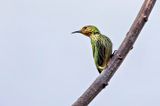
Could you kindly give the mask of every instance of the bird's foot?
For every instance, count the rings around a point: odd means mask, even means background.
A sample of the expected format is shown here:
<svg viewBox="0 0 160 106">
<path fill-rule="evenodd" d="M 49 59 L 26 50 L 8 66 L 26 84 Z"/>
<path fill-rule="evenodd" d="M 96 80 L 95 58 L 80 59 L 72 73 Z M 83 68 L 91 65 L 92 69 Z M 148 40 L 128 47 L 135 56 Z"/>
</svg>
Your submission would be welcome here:
<svg viewBox="0 0 160 106">
<path fill-rule="evenodd" d="M 114 50 L 114 51 L 111 55 L 110 57 L 112 58 L 115 54 L 117 51 L 118 50 Z"/>
</svg>

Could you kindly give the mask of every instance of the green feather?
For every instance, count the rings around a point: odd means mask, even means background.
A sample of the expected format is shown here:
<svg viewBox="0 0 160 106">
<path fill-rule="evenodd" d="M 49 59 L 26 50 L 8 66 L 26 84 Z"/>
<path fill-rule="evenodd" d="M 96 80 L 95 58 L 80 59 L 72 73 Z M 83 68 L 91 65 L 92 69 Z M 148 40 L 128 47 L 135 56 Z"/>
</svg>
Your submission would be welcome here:
<svg viewBox="0 0 160 106">
<path fill-rule="evenodd" d="M 90 36 L 91 40 L 92 47 L 94 60 L 97 68 L 100 74 L 105 68 L 107 68 L 107 65 L 109 60 L 112 53 L 112 44 L 111 40 L 107 37 L 103 35 L 99 34 L 93 34 Z"/>
</svg>

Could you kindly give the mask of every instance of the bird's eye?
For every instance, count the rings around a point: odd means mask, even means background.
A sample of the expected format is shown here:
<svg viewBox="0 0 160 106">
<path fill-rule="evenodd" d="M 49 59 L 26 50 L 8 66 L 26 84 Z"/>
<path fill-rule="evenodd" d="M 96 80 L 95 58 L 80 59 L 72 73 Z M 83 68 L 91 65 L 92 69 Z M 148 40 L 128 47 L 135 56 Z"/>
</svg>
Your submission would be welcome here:
<svg viewBox="0 0 160 106">
<path fill-rule="evenodd" d="M 83 28 L 84 30 L 88 28 L 86 27 Z"/>
</svg>

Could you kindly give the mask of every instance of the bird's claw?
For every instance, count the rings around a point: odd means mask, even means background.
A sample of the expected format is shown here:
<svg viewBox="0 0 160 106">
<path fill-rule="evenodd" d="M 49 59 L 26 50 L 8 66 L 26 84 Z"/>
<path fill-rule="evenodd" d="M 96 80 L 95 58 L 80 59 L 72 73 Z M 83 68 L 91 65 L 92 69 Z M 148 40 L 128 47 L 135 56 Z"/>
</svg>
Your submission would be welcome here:
<svg viewBox="0 0 160 106">
<path fill-rule="evenodd" d="M 117 51 L 118 50 L 114 50 L 114 51 L 111 55 L 110 57 L 112 58 L 115 54 Z"/>
</svg>

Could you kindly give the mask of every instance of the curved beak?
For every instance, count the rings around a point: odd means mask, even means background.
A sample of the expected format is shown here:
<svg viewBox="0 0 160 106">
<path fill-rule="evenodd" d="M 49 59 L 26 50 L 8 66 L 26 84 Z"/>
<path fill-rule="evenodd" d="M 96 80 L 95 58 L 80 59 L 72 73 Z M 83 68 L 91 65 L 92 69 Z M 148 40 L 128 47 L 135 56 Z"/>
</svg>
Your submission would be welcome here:
<svg viewBox="0 0 160 106">
<path fill-rule="evenodd" d="M 81 33 L 80 29 L 79 31 L 75 31 L 71 33 L 73 34 L 78 33 Z"/>
</svg>

